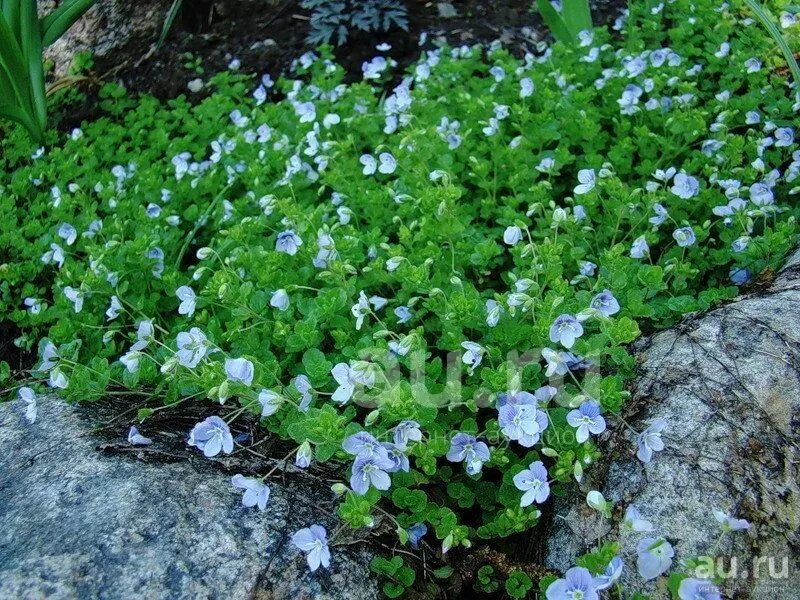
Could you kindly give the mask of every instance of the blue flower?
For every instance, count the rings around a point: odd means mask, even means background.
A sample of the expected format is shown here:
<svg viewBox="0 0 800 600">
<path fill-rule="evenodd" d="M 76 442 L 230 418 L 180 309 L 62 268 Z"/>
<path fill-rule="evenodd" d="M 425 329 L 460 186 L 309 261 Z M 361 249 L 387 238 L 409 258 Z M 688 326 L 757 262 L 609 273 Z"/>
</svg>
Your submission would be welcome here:
<svg viewBox="0 0 800 600">
<path fill-rule="evenodd" d="M 303 243 L 300 237 L 292 230 L 287 230 L 278 234 L 275 247 L 276 251 L 282 252 L 292 256 L 296 254 L 299 248 Z"/>
<path fill-rule="evenodd" d="M 139 430 L 135 426 L 131 426 L 127 438 L 128 442 L 133 445 L 144 445 L 142 446 L 150 445 L 153 443 L 152 439 L 146 437 L 140 434 Z"/>
<path fill-rule="evenodd" d="M 272 295 L 270 301 L 270 305 L 275 308 L 281 311 L 286 311 L 290 304 L 290 299 L 286 290 L 284 289 L 277 289 Z"/>
<path fill-rule="evenodd" d="M 386 451 L 378 440 L 367 432 L 363 431 L 352 435 L 345 439 L 342 444 L 342 448 L 348 453 L 359 458 L 368 458 L 378 454 L 383 458 L 388 458 Z"/>
<path fill-rule="evenodd" d="M 632 504 L 627 507 L 622 525 L 624 529 L 633 532 L 648 532 L 653 530 L 654 528 L 651 522 L 644 519 L 636 506 Z"/>
<path fill-rule="evenodd" d="M 489 327 L 496 327 L 503 312 L 503 306 L 493 299 L 487 299 L 485 303 L 487 316 L 486 317 L 486 322 Z"/>
<path fill-rule="evenodd" d="M 744 519 L 739 519 L 729 515 L 722 511 L 717 509 L 716 508 L 713 512 L 715 519 L 719 522 L 722 529 L 727 532 L 746 530 L 750 528 L 750 523 Z"/>
<path fill-rule="evenodd" d="M 248 386 L 252 384 L 254 373 L 254 366 L 252 362 L 243 358 L 229 359 L 231 358 L 225 360 L 225 373 L 229 380 L 233 382 L 238 382 Z"/>
<path fill-rule="evenodd" d="M 648 463 L 651 461 L 653 452 L 664 450 L 664 444 L 661 437 L 662 431 L 667 427 L 667 422 L 663 419 L 655 419 L 652 424 L 639 434 L 637 438 L 637 457 L 644 463 Z"/>
<path fill-rule="evenodd" d="M 637 568 L 641 576 L 646 580 L 651 580 L 666 572 L 671 567 L 674 554 L 674 550 L 670 543 L 663 538 L 656 539 L 647 537 L 642 539 L 637 545 Z"/>
<path fill-rule="evenodd" d="M 656 203 L 652 206 L 656 216 L 649 218 L 649 222 L 655 226 L 658 226 L 664 223 L 664 222 L 668 217 L 668 212 L 664 206 L 659 203 Z"/>
<path fill-rule="evenodd" d="M 295 465 L 300 468 L 304 469 L 309 467 L 313 458 L 313 454 L 310 443 L 306 440 L 298 449 L 295 460 Z"/>
<path fill-rule="evenodd" d="M 414 441 L 419 442 L 422 438 L 422 433 L 419 424 L 415 421 L 408 420 L 400 423 L 394 428 L 393 436 L 394 444 L 399 448 L 405 450 L 409 441 Z"/>
<path fill-rule="evenodd" d="M 596 592 L 592 575 L 585 567 L 573 567 L 566 571 L 564 579 L 558 579 L 549 585 L 546 591 L 546 600 L 573 600 L 577 599 L 586 600 L 599 600 L 599 596 Z"/>
<path fill-rule="evenodd" d="M 404 451 L 404 450 L 394 444 L 386 442 L 382 444 L 382 445 L 386 451 L 387 455 L 393 466 L 386 471 L 392 473 L 400 471 L 409 472 L 410 468 L 409 460 Z"/>
<path fill-rule="evenodd" d="M 427 534 L 428 530 L 427 526 L 423 523 L 417 523 L 408 528 L 407 532 L 410 545 L 415 550 L 419 548 L 419 543 L 423 537 Z"/>
<path fill-rule="evenodd" d="M 639 259 L 649 254 L 649 246 L 644 236 L 640 236 L 633 241 L 630 252 L 630 256 L 633 258 Z"/>
<path fill-rule="evenodd" d="M 461 343 L 462 348 L 466 349 L 462 357 L 462 362 L 469 366 L 468 370 L 470 374 L 473 374 L 475 369 L 479 366 L 486 351 L 483 347 L 476 343 L 470 341 L 466 341 Z"/>
<path fill-rule="evenodd" d="M 550 491 L 548 480 L 548 474 L 544 464 L 540 461 L 536 461 L 530 464 L 529 468 L 516 474 L 513 478 L 514 483 L 517 489 L 524 492 L 520 502 L 520 507 L 526 507 L 530 505 L 534 502 L 541 504 L 549 497 Z"/>
<path fill-rule="evenodd" d="M 604 289 L 601 293 L 597 294 L 590 302 L 590 307 L 600 312 L 603 316 L 608 317 L 620 311 L 620 305 L 610 290 Z"/>
<path fill-rule="evenodd" d="M 196 367 L 202 359 L 206 356 L 208 349 L 208 341 L 204 333 L 198 327 L 193 327 L 187 332 L 182 332 L 178 333 L 176 339 L 178 350 L 176 355 L 180 364 L 190 369 Z"/>
<path fill-rule="evenodd" d="M 694 232 L 691 227 L 681 227 L 683 228 L 676 229 L 673 233 L 673 237 L 680 248 L 681 247 L 688 247 L 693 245 L 696 241 L 696 237 Z"/>
<path fill-rule="evenodd" d="M 292 543 L 307 555 L 307 562 L 311 571 L 315 571 L 321 566 L 328 569 L 330 562 L 330 553 L 328 545 L 327 534 L 326 530 L 320 525 L 312 525 L 308 528 L 305 528 L 298 531 L 292 536 Z"/>
<path fill-rule="evenodd" d="M 578 409 L 569 412 L 566 419 L 570 426 L 577 428 L 576 435 L 576 440 L 579 444 L 585 442 L 589 437 L 590 433 L 596 435 L 602 433 L 606 428 L 606 423 L 604 419 L 600 414 L 600 409 L 598 403 L 594 401 L 587 401 L 582 403 Z"/>
<path fill-rule="evenodd" d="M 395 463 L 388 456 L 384 447 L 382 453 L 376 453 L 369 457 L 357 457 L 352 465 L 350 483 L 351 487 L 356 494 L 361 495 L 365 495 L 371 486 L 383 491 L 390 489 L 391 481 L 388 472 L 394 469 Z"/>
<path fill-rule="evenodd" d="M 265 511 L 270 495 L 270 489 L 262 480 L 255 478 L 247 478 L 240 474 L 237 474 L 232 477 L 231 482 L 234 487 L 245 490 L 242 499 L 242 505 L 246 507 L 258 506 L 259 510 Z"/>
<path fill-rule="evenodd" d="M 203 452 L 206 457 L 213 457 L 222 452 L 229 454 L 233 452 L 233 439 L 228 426 L 226 422 L 217 416 L 210 416 L 203 421 L 195 425 L 190 434 L 188 445 L 196 447 Z"/>
<path fill-rule="evenodd" d="M 503 237 L 504 243 L 510 246 L 514 246 L 522 240 L 522 230 L 517 226 L 508 226 L 504 232 Z"/>
<path fill-rule="evenodd" d="M 524 447 L 531 447 L 539 441 L 541 433 L 548 427 L 547 415 L 542 411 L 537 409 L 536 404 L 514 404 L 510 402 L 498 407 L 498 421 L 501 426 L 502 433 L 511 440 L 517 441 Z"/>
<path fill-rule="evenodd" d="M 697 195 L 699 191 L 699 182 L 696 178 L 683 173 L 677 173 L 673 180 L 673 185 L 670 191 L 675 195 L 683 199 L 688 199 Z"/>
<path fill-rule="evenodd" d="M 542 356 L 547 363 L 546 376 L 550 377 L 554 375 L 566 375 L 570 369 L 568 364 L 569 354 L 564 352 L 556 351 L 549 348 L 544 348 L 542 351 Z"/>
<path fill-rule="evenodd" d="M 729 277 L 732 282 L 737 286 L 741 286 L 749 282 L 751 278 L 751 274 L 749 270 L 745 268 L 737 268 L 735 267 L 730 269 L 729 273 Z"/>
<path fill-rule="evenodd" d="M 624 564 L 622 558 L 615 556 L 609 563 L 605 571 L 600 575 L 594 577 L 594 583 L 595 589 L 599 591 L 610 588 L 620 577 L 622 573 Z"/>
<path fill-rule="evenodd" d="M 490 459 L 490 452 L 488 447 L 484 442 L 478 441 L 476 437 L 466 433 L 459 432 L 452 438 L 450 447 L 446 456 L 449 461 L 454 462 L 465 462 L 467 473 L 474 475 L 481 471 L 483 463 Z"/>
<path fill-rule="evenodd" d="M 258 400 L 262 408 L 261 417 L 267 417 L 276 413 L 280 409 L 285 399 L 279 394 L 271 390 L 264 389 L 259 392 Z"/>
<path fill-rule="evenodd" d="M 26 403 L 25 418 L 30 423 L 35 423 L 37 416 L 37 398 L 35 392 L 29 387 L 21 387 L 18 391 L 19 398 Z"/>
<path fill-rule="evenodd" d="M 582 195 L 591 191 L 596 186 L 596 172 L 592 169 L 580 169 L 577 175 L 579 183 L 573 190 L 576 195 Z"/>
<path fill-rule="evenodd" d="M 181 302 L 178 309 L 178 313 L 190 317 L 194 314 L 196 307 L 196 295 L 192 288 L 185 286 L 181 286 L 175 291 L 176 295 Z"/>
<path fill-rule="evenodd" d="M 681 581 L 678 590 L 678 595 L 681 600 L 723 600 L 718 587 L 710 581 L 706 580 L 691 578 L 686 578 Z"/>
<path fill-rule="evenodd" d="M 583 333 L 583 328 L 579 321 L 574 316 L 567 314 L 563 314 L 556 318 L 550 329 L 549 336 L 552 342 L 558 342 L 568 349 L 574 345 L 576 339 L 580 337 Z"/>
<path fill-rule="evenodd" d="M 405 306 L 400 306 L 395 308 L 393 312 L 397 316 L 399 324 L 404 324 L 412 318 L 413 314 L 409 307 Z"/>
</svg>

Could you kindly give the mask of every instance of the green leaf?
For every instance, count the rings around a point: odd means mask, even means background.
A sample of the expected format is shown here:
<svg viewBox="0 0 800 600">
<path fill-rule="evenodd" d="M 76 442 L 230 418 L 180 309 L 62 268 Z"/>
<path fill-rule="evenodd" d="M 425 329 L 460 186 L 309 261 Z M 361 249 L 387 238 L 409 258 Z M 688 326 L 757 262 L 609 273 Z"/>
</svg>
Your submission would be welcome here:
<svg viewBox="0 0 800 600">
<path fill-rule="evenodd" d="M 95 2 L 95 0 L 66 0 L 63 4 L 43 18 L 41 21 L 41 43 L 43 47 L 47 47 L 61 37 Z"/>
<path fill-rule="evenodd" d="M 573 45 L 575 40 L 561 15 L 553 6 L 549 0 L 537 0 L 536 5 L 546 25 L 557 40 L 562 43 Z"/>
<path fill-rule="evenodd" d="M 562 5 L 562 11 L 563 19 L 572 36 L 573 39 L 577 39 L 579 31 L 592 30 L 592 21 L 591 12 L 588 0 L 563 0 Z"/>
</svg>

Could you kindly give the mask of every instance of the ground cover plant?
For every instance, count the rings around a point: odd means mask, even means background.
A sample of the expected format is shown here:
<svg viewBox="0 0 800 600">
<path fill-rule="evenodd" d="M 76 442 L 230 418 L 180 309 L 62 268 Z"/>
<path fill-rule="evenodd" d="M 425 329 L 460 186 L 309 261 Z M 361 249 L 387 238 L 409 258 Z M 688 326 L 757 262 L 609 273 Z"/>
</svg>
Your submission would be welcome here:
<svg viewBox="0 0 800 600">
<path fill-rule="evenodd" d="M 642 333 L 729 298 L 779 262 L 796 241 L 795 195 L 800 166 L 793 126 L 800 103 L 771 36 L 744 9 L 707 1 L 676 0 L 620 18 L 614 29 L 582 32 L 575 48 L 558 44 L 518 60 L 499 46 L 431 50 L 402 78 L 393 72 L 389 53 L 364 64 L 364 82 L 348 85 L 326 49 L 300 57 L 291 76 L 275 82 L 226 72 L 212 78 L 213 94 L 199 104 L 128 97 L 120 87 L 106 86 L 101 102 L 108 116 L 33 149 L 21 130 L 4 138 L 0 186 L 2 318 L 20 327 L 19 346 L 39 353 L 31 378 L 11 385 L 35 422 L 37 398 L 51 387 L 69 401 L 90 402 L 121 395 L 140 408 L 130 443 L 147 444 L 148 417 L 192 402 L 205 405 L 207 417 L 186 433 L 188 443 L 208 458 L 233 452 L 236 420 L 257 417 L 269 433 L 292 443 L 287 459 L 306 470 L 326 461 L 340 465 L 341 481 L 334 485 L 342 521 L 355 528 L 390 522 L 400 544 L 438 546 L 444 551 L 532 530 L 542 515 L 539 508 L 569 489 L 601 456 L 594 440 L 608 427 L 624 427 L 618 418 L 634 366 L 627 345 Z M 582 590 L 588 599 L 619 573 L 605 550 L 547 588 L 551 598 Z M 339 534 L 312 523 L 293 538 L 313 569 L 329 567 Z M 246 506 L 268 511 L 271 471 L 233 477 Z M 638 434 L 630 452 L 644 462 L 655 460 L 673 423 L 657 422 Z M 664 540 L 644 538 L 642 578 L 657 578 L 669 568 Z M 400 561 L 375 565 L 391 579 L 384 592 L 395 596 L 414 583 L 414 572 Z M 523 597 L 531 581 L 515 575 L 506 591 Z M 604 514 L 611 509 L 595 492 L 588 502 Z M 388 95 L 382 84 L 396 77 Z"/>
</svg>

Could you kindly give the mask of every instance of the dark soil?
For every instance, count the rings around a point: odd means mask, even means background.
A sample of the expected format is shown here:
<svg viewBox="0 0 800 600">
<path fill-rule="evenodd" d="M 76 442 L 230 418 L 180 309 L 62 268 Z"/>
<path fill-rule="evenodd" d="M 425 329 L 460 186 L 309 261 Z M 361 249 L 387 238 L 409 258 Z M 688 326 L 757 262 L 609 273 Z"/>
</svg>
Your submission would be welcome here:
<svg viewBox="0 0 800 600">
<path fill-rule="evenodd" d="M 151 48 L 149 41 L 128 52 L 132 59 L 123 65 L 98 65 L 98 73 L 108 73 L 133 91 L 147 92 L 164 99 L 188 93 L 187 83 L 199 76 L 188 63 L 187 52 L 201 60 L 206 75 L 226 69 L 233 58 L 241 60 L 241 71 L 259 74 L 269 73 L 274 77 L 287 70 L 292 61 L 305 52 L 314 49 L 306 43 L 309 13 L 301 8 L 297 0 L 246 0 L 219 2 L 204 0 L 184 0 L 184 7 L 163 47 L 146 59 Z M 396 29 L 387 33 L 353 32 L 347 44 L 336 50 L 337 59 L 354 79 L 361 79 L 361 64 L 377 55 L 376 45 L 386 41 L 393 46 L 389 54 L 403 68 L 417 60 L 420 52 L 420 35 L 427 34 L 427 47 L 439 39 L 455 45 L 502 40 L 508 49 L 521 54 L 546 35 L 540 17 L 531 11 L 533 0 L 509 0 L 498 2 L 475 0 L 452 0 L 458 16 L 449 18 L 441 17 L 438 2 L 423 0 L 407 0 L 410 24 L 409 32 Z M 606 23 L 613 20 L 625 5 L 625 0 L 593 0 L 595 23 Z"/>
</svg>

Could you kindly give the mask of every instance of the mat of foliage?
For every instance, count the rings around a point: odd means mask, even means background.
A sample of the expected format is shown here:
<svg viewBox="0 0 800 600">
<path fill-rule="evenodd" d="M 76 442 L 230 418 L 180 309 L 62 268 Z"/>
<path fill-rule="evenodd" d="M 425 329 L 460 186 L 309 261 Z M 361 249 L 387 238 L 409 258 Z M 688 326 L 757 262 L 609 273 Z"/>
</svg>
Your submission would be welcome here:
<svg viewBox="0 0 800 600">
<path fill-rule="evenodd" d="M 0 188 L 1 318 L 19 324 L 19 346 L 39 349 L 33 391 L 54 386 L 67 401 L 88 402 L 134 391 L 144 434 L 150 413 L 181 403 L 203 403 L 209 418 L 185 434 L 208 457 L 233 450 L 228 424 L 249 412 L 271 432 L 296 444 L 296 463 L 340 461 L 340 516 L 353 527 L 371 524 L 378 514 L 391 516 L 402 543 L 442 544 L 443 550 L 534 528 L 543 505 L 599 458 L 595 435 L 614 425 L 634 364 L 626 347 L 645 328 L 668 326 L 685 314 L 737 295 L 737 288 L 780 260 L 796 239 L 793 195 L 800 168 L 792 127 L 798 107 L 771 38 L 744 13 L 708 0 L 677 0 L 582 36 L 575 50 L 558 45 L 519 61 L 499 47 L 429 51 L 393 91 L 384 94 L 380 81 L 393 75 L 389 55 L 364 64 L 365 81 L 347 86 L 327 51 L 300 58 L 290 79 L 255 81 L 228 71 L 214 77 L 215 93 L 200 104 L 129 97 L 118 86 L 104 88 L 102 106 L 111 115 L 36 150 L 18 132 L 4 139 Z M 337 540 L 312 527 L 298 538 L 318 567 Z M 269 510 L 265 481 L 244 477 L 245 501 Z M 650 461 L 661 430 L 655 428 L 630 452 Z"/>
</svg>

